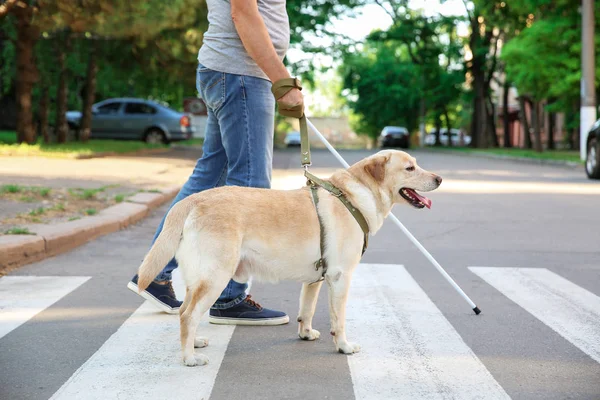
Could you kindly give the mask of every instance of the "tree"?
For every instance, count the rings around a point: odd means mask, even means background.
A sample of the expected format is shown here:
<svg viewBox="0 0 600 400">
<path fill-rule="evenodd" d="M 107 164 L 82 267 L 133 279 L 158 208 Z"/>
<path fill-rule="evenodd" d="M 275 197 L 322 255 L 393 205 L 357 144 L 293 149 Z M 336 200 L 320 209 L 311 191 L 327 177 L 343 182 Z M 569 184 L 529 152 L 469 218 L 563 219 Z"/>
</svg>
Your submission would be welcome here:
<svg viewBox="0 0 600 400">
<path fill-rule="evenodd" d="M 406 52 L 400 51 L 391 45 L 383 43 L 367 43 L 360 52 L 347 54 L 340 69 L 343 80 L 344 94 L 347 99 L 349 107 L 356 116 L 354 126 L 357 132 L 367 134 L 371 139 L 376 140 L 382 128 L 387 125 L 396 125 L 405 126 L 409 131 L 413 131 L 418 123 L 418 117 L 419 105 L 422 94 L 420 90 L 421 76 L 421 71 L 410 59 Z"/>
<path fill-rule="evenodd" d="M 528 12 L 527 27 L 509 42 L 503 50 L 501 58 L 506 62 L 506 70 L 508 78 L 513 81 L 521 96 L 531 99 L 532 117 L 536 150 L 542 151 L 540 125 L 541 109 L 540 105 L 542 101 L 549 99 L 546 109 L 550 112 L 559 112 L 572 113 L 579 100 L 580 70 L 580 40 L 581 36 L 580 17 L 577 8 L 578 2 L 574 0 L 561 0 L 549 3 L 543 0 L 514 0 L 513 7 L 517 7 L 524 13 Z M 600 5 L 596 4 L 597 10 L 600 11 Z M 549 148 L 553 141 L 549 139 Z"/>
<path fill-rule="evenodd" d="M 369 36 L 369 40 L 387 43 L 405 50 L 411 60 L 419 69 L 421 80 L 418 90 L 421 94 L 420 104 L 421 118 L 425 118 L 426 114 L 432 115 L 436 129 L 436 144 L 440 144 L 439 136 L 442 116 L 446 119 L 448 139 L 451 134 L 450 119 L 448 115 L 448 108 L 454 104 L 460 95 L 460 86 L 464 81 L 464 73 L 461 60 L 462 58 L 460 42 L 456 39 L 456 18 L 439 16 L 435 17 L 425 17 L 419 13 L 400 8 L 389 8 L 394 11 L 389 13 L 398 21 L 386 31 L 376 31 Z"/>
<path fill-rule="evenodd" d="M 83 2 L 74 2 L 70 0 L 38 1 L 12 0 L 0 0 L 0 19 L 11 17 L 17 26 L 16 44 L 17 62 L 16 79 L 19 110 L 18 127 L 19 140 L 31 143 L 35 140 L 32 117 L 32 90 L 39 77 L 33 55 L 36 42 L 40 39 L 40 33 L 44 33 L 45 38 L 54 39 L 65 32 L 70 32 L 70 36 L 64 39 L 74 41 L 81 40 L 92 31 L 97 38 L 116 39 L 130 43 L 129 49 L 147 49 L 158 43 L 162 44 L 161 52 L 176 58 L 182 51 L 182 46 L 186 46 L 192 40 L 197 44 L 206 25 L 206 5 L 204 0 L 174 0 L 169 2 L 159 1 L 133 0 L 126 2 L 114 2 L 106 0 L 90 0 Z M 64 84 L 58 92 L 57 102 L 62 105 L 68 103 L 65 99 L 68 95 L 66 80 Z M 68 68 L 69 54 L 65 54 L 66 59 L 65 68 L 59 72 L 64 76 L 69 73 Z M 192 52 L 184 49 L 188 60 L 192 60 L 197 48 Z M 57 116 L 59 125 L 64 127 L 64 119 L 60 116 L 62 109 Z M 187 38 L 176 43 L 175 38 L 183 35 Z M 88 68 L 87 72 L 94 73 L 98 68 Z M 131 54 L 127 61 L 139 54 Z M 159 72 L 166 77 L 167 70 Z M 129 45 L 125 43 L 121 48 L 126 49 Z M 91 103 L 87 101 L 86 106 L 91 108 Z M 160 33 L 160 38 L 155 41 L 150 39 L 157 38 Z M 92 82 L 93 76 L 85 81 Z M 166 47 L 165 40 L 171 40 Z M 131 61 L 127 68 L 131 71 Z M 178 77 L 173 77 L 170 81 L 175 81 Z M 62 57 L 59 52 L 59 65 Z M 156 74 L 152 77 L 158 81 Z M 158 73 L 156 66 L 154 72 Z"/>
<path fill-rule="evenodd" d="M 31 93 L 34 85 L 37 81 L 37 71 L 33 57 L 33 48 L 39 35 L 39 29 L 33 22 L 34 15 L 39 9 L 38 2 L 33 0 L 0 0 L 0 21 L 4 20 L 10 15 L 13 17 L 16 28 L 16 69 L 18 78 L 16 82 L 17 116 L 17 138 L 18 142 L 35 143 L 35 133 L 32 115 L 32 100 Z"/>
</svg>

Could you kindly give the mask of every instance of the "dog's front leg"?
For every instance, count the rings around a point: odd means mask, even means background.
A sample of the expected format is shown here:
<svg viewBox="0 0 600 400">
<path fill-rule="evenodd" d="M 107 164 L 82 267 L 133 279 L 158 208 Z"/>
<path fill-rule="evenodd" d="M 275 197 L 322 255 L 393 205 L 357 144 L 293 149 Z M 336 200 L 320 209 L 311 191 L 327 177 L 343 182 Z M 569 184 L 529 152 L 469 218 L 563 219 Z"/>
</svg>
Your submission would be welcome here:
<svg viewBox="0 0 600 400">
<path fill-rule="evenodd" d="M 312 329 L 312 322 L 318 298 L 318 295 L 322 285 L 322 281 L 310 284 L 304 283 L 302 287 L 300 299 L 300 308 L 297 321 L 299 322 L 298 331 L 299 337 L 304 340 L 317 340 L 320 336 L 320 332 L 316 330 Z"/>
<path fill-rule="evenodd" d="M 345 320 L 346 305 L 351 279 L 351 272 L 348 271 L 344 272 L 338 270 L 337 272 L 332 271 L 325 276 L 329 287 L 329 302 L 331 325 L 331 333 L 337 351 L 346 354 L 352 354 L 360 351 L 360 346 L 356 344 L 347 341 L 345 330 Z"/>
</svg>

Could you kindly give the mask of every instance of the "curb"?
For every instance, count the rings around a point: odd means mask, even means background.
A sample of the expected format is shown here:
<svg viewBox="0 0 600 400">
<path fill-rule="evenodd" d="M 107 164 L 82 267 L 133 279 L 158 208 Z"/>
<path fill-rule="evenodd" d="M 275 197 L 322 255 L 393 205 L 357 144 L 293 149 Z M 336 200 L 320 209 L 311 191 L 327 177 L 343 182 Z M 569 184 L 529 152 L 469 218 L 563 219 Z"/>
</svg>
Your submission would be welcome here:
<svg viewBox="0 0 600 400">
<path fill-rule="evenodd" d="M 159 193 L 142 192 L 130 197 L 124 202 L 104 209 L 96 215 L 82 218 L 78 220 L 63 222 L 52 225 L 41 224 L 31 228 L 36 234 L 30 235 L 4 235 L 0 237 L 0 276 L 18 267 L 69 251 L 94 239 L 125 228 L 140 221 L 149 215 L 151 211 L 174 198 L 180 190 L 180 186 L 165 189 Z"/>
<path fill-rule="evenodd" d="M 560 166 L 575 169 L 584 168 L 584 164 L 576 163 L 578 162 L 559 160 L 540 159 L 492 154 L 473 153 L 447 150 L 432 150 L 423 148 L 417 150 L 433 154 L 448 154 L 460 156 L 466 156 L 480 158 L 492 159 L 518 162 L 535 165 L 541 165 Z"/>
</svg>

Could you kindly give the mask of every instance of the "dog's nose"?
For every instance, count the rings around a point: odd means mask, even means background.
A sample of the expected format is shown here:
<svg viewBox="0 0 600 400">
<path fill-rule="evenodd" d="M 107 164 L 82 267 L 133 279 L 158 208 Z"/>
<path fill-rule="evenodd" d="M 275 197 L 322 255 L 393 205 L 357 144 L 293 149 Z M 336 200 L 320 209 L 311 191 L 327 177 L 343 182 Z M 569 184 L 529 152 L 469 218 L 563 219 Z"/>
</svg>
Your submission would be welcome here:
<svg viewBox="0 0 600 400">
<path fill-rule="evenodd" d="M 439 176 L 435 175 L 435 178 L 434 178 L 438 186 L 441 185 L 442 181 L 442 178 Z"/>
</svg>

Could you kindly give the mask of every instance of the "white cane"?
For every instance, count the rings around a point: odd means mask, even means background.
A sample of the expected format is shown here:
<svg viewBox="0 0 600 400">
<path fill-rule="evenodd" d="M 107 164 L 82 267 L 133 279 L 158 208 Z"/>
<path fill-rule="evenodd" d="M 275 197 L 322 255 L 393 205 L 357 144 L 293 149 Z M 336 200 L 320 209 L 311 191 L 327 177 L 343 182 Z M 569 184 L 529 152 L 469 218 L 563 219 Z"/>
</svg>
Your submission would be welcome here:
<svg viewBox="0 0 600 400">
<path fill-rule="evenodd" d="M 463 298 L 468 302 L 472 309 L 477 315 L 481 313 L 480 309 L 476 305 L 464 292 L 435 259 L 408 230 L 393 213 L 390 213 L 390 218 L 406 235 L 410 240 L 423 254 Z M 349 168 L 349 165 L 312 123 L 306 118 L 307 123 L 313 132 L 318 136 L 321 141 L 327 148 L 345 168 Z"/>
</svg>

